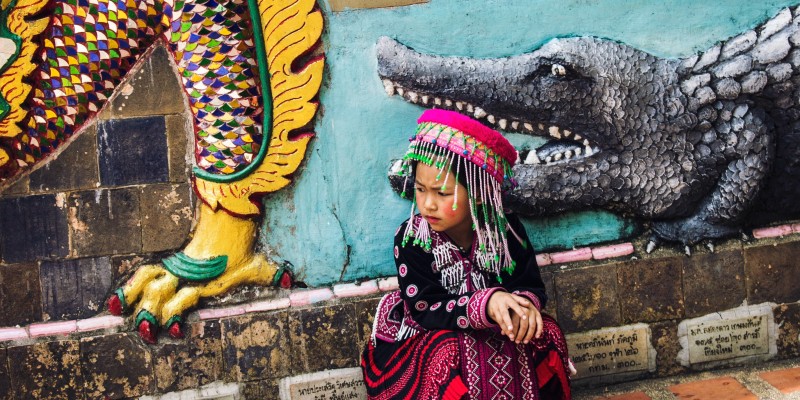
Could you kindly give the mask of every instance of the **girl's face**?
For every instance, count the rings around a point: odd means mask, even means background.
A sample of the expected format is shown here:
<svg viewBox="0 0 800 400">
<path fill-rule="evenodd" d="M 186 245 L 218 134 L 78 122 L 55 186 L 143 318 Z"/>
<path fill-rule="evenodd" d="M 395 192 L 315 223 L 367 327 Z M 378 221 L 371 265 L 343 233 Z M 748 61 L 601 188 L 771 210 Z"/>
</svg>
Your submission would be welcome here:
<svg viewBox="0 0 800 400">
<path fill-rule="evenodd" d="M 472 221 L 469 209 L 468 193 L 465 187 L 457 182 L 455 175 L 451 172 L 442 174 L 440 179 L 436 179 L 439 172 L 438 168 L 420 162 L 416 163 L 415 185 L 415 194 L 416 204 L 421 214 L 435 231 L 445 233 L 452 238 L 459 238 L 472 233 Z M 446 179 L 446 187 L 442 187 Z M 456 209 L 452 210 L 455 202 Z"/>
</svg>

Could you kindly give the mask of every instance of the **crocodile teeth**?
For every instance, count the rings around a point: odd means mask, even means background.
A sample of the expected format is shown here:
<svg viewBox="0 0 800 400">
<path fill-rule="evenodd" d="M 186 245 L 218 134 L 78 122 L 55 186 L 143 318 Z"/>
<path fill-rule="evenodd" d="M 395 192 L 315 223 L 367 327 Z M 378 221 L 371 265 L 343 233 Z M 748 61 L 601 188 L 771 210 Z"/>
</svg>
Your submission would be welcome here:
<svg viewBox="0 0 800 400">
<path fill-rule="evenodd" d="M 524 128 L 529 131 L 533 131 L 533 126 L 529 123 L 524 123 Z"/>
<path fill-rule="evenodd" d="M 569 150 L 564 153 L 564 157 L 565 159 L 569 159 L 571 158 L 573 154 L 572 150 Z"/>
<path fill-rule="evenodd" d="M 455 104 L 457 109 L 459 110 L 463 110 L 464 106 L 465 105 L 461 102 L 456 102 Z"/>
<path fill-rule="evenodd" d="M 474 106 L 468 103 L 466 105 L 466 111 L 469 113 L 473 113 L 474 110 Z"/>
<path fill-rule="evenodd" d="M 417 103 L 419 99 L 419 95 L 416 92 L 410 91 L 408 93 L 408 98 L 411 102 L 416 103 Z"/>
<path fill-rule="evenodd" d="M 577 148 L 574 150 L 574 154 L 577 156 L 581 155 L 582 150 L 581 148 Z"/>
<path fill-rule="evenodd" d="M 562 158 L 562 154 L 560 153 L 558 153 L 554 155 L 553 158 L 556 161 L 560 160 Z"/>
<path fill-rule="evenodd" d="M 544 131 L 544 125 L 540 123 L 539 125 L 538 123 L 538 127 L 539 131 Z"/>
<path fill-rule="evenodd" d="M 507 126 L 507 120 L 505 119 L 501 119 L 498 121 L 498 125 L 499 125 L 501 129 L 505 130 Z"/>
<path fill-rule="evenodd" d="M 588 148 L 589 148 L 590 144 L 590 142 L 586 139 L 583 140 L 583 145 Z"/>
<path fill-rule="evenodd" d="M 519 127 L 520 122 L 518 121 L 514 121 L 511 123 L 512 129 L 517 130 Z"/>
<path fill-rule="evenodd" d="M 475 107 L 474 110 L 474 114 L 475 118 L 479 118 L 478 119 L 486 117 L 487 115 L 486 111 L 479 107 Z"/>
<path fill-rule="evenodd" d="M 424 94 L 421 98 L 423 104 L 427 105 L 429 101 L 429 96 L 425 95 Z"/>
<path fill-rule="evenodd" d="M 445 99 L 445 103 L 444 101 L 445 106 L 450 107 L 452 107 L 453 103 L 451 100 L 447 99 Z"/>
<path fill-rule="evenodd" d="M 442 103 L 442 100 L 441 99 L 437 97 L 438 98 L 434 98 L 434 103 L 435 105 L 439 105 L 439 107 Z"/>
<path fill-rule="evenodd" d="M 556 126 L 551 126 L 549 129 L 549 134 L 553 137 L 559 139 L 561 138 L 561 134 L 559 128 Z"/>
<path fill-rule="evenodd" d="M 395 92 L 394 84 L 389 80 L 384 78 L 383 82 L 384 88 L 388 96 L 393 96 Z"/>
<path fill-rule="evenodd" d="M 496 121 L 495 116 L 493 115 L 488 115 L 487 117 L 487 121 L 490 123 L 494 124 Z"/>
<path fill-rule="evenodd" d="M 535 151 L 531 150 L 528 154 L 524 162 L 524 164 L 538 164 L 541 162 L 540 161 Z"/>
<path fill-rule="evenodd" d="M 400 87 L 397 87 L 396 89 L 397 93 L 401 96 L 403 96 L 404 92 L 404 89 Z"/>
<path fill-rule="evenodd" d="M 586 146 L 584 149 L 584 154 L 587 156 L 589 156 L 593 154 L 594 153 L 592 147 L 590 146 Z"/>
<path fill-rule="evenodd" d="M 545 158 L 545 163 L 550 163 L 552 160 L 552 156 L 549 156 Z"/>
<path fill-rule="evenodd" d="M 583 137 L 578 134 L 575 134 L 573 138 L 573 140 L 578 141 L 580 141 L 582 138 Z"/>
<path fill-rule="evenodd" d="M 568 130 L 565 130 L 561 133 L 563 133 L 564 138 L 569 138 L 567 137 L 571 136 L 572 132 Z"/>
</svg>

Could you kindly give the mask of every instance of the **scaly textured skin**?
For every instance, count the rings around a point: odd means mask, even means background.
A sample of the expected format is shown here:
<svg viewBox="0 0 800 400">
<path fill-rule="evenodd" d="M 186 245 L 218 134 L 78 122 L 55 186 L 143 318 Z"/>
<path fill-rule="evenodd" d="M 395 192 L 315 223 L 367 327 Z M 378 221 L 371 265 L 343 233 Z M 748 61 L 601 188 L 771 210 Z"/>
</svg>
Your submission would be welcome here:
<svg viewBox="0 0 800 400">
<path fill-rule="evenodd" d="M 501 129 L 548 137 L 552 140 L 537 149 L 521 149 L 521 162 L 514 170 L 521 185 L 507 196 L 507 205 L 523 214 L 542 215 L 572 210 L 601 209 L 651 220 L 654 235 L 662 239 L 688 244 L 735 234 L 742 226 L 800 216 L 800 130 L 800 106 L 796 94 L 800 79 L 800 20 L 797 9 L 785 9 L 759 27 L 717 45 L 701 54 L 683 59 L 662 59 L 617 42 L 588 37 L 554 39 L 531 53 L 505 58 L 480 60 L 461 57 L 443 57 L 420 54 L 386 37 L 378 42 L 379 73 L 389 94 L 400 93 L 406 100 L 426 106 L 460 110 Z"/>
</svg>

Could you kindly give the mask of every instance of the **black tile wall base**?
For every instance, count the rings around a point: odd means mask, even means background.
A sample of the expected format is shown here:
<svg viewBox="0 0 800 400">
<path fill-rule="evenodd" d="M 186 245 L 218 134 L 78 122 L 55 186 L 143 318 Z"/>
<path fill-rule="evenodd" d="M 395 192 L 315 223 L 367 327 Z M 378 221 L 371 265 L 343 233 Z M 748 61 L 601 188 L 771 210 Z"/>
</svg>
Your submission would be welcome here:
<svg viewBox="0 0 800 400">
<path fill-rule="evenodd" d="M 72 241 L 72 248 L 73 256 L 82 257 L 137 253 L 141 251 L 141 231 L 140 190 L 136 187 L 115 189 L 102 189 L 72 193 L 69 199 L 70 226 Z"/>
<path fill-rule="evenodd" d="M 138 184 L 167 182 L 169 178 L 169 169 L 165 118 L 161 116 L 100 121 L 98 125 L 98 142 L 100 181 L 103 186 L 118 186 Z"/>
<path fill-rule="evenodd" d="M 112 289 L 113 273 L 109 257 L 102 257 L 48 262 L 41 262 L 42 307 L 44 312 L 51 319 L 60 320 L 91 317 L 101 310 L 105 299 Z"/>
<path fill-rule="evenodd" d="M 79 342 L 72 340 L 35 343 L 31 345 L 8 348 L 7 353 L 9 365 L 9 373 L 15 397 L 19 399 L 63 399 L 68 400 L 81 398 L 81 376 Z"/>
<path fill-rule="evenodd" d="M 68 255 L 69 245 L 66 207 L 62 198 L 52 194 L 23 197 L 0 199 L 0 230 L 3 261 L 7 263 L 16 263 L 48 258 L 62 258 Z"/>
<path fill-rule="evenodd" d="M 85 338 L 81 340 L 81 361 L 84 378 L 84 389 L 88 399 L 115 399 L 135 397 L 155 393 L 155 381 L 151 348 L 138 338 L 136 333 L 131 332 Z"/>
<path fill-rule="evenodd" d="M 21 325 L 42 320 L 42 308 L 39 265 L 35 263 L 23 263 L 25 264 L 0 265 L 0 327 Z"/>
</svg>

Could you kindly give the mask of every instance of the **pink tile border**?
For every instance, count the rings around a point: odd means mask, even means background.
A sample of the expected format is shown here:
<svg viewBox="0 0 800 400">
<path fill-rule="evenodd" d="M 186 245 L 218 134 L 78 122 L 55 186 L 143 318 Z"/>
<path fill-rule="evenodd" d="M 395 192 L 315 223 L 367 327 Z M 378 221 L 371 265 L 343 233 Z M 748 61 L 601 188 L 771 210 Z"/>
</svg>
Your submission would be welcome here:
<svg viewBox="0 0 800 400">
<path fill-rule="evenodd" d="M 197 311 L 199 316 L 201 320 L 213 319 L 218 318 L 224 318 L 226 317 L 240 315 L 245 313 L 245 307 L 242 305 L 238 305 L 238 306 L 219 308 L 202 309 Z"/>
<path fill-rule="evenodd" d="M 629 243 L 616 244 L 608 246 L 600 247 L 591 249 L 593 258 L 597 260 L 619 257 L 631 254 L 635 251 L 632 243 L 628 242 Z"/>
<path fill-rule="evenodd" d="M 794 233 L 792 225 L 782 225 L 780 226 L 770 227 L 755 229 L 752 231 L 754 238 L 759 239 L 763 238 L 778 237 L 788 235 Z"/>
<path fill-rule="evenodd" d="M 394 276 L 392 277 L 378 279 L 378 286 L 381 291 L 390 291 L 399 289 L 398 277 Z"/>
<path fill-rule="evenodd" d="M 28 329 L 31 338 L 42 336 L 59 335 L 64 335 L 78 331 L 77 330 L 77 320 L 69 320 L 67 321 L 63 321 L 44 323 L 31 324 Z"/>
<path fill-rule="evenodd" d="M 323 289 L 301 290 L 292 292 L 289 297 L 290 298 L 291 306 L 302 306 L 328 300 L 333 298 L 334 294 L 332 290 L 328 288 L 321 288 Z"/>
<path fill-rule="evenodd" d="M 22 339 L 28 338 L 28 331 L 24 328 L 11 327 L 7 328 L 0 328 L 0 341 L 4 341 Z"/>
<path fill-rule="evenodd" d="M 551 253 L 549 254 L 553 264 L 557 264 L 578 261 L 583 261 L 592 259 L 592 252 L 591 248 L 585 247 L 587 248 L 582 248 L 563 252 Z"/>
<path fill-rule="evenodd" d="M 376 293 L 380 291 L 376 280 L 369 280 L 358 283 L 354 283 L 338 284 L 333 286 L 333 292 L 335 296 L 341 298 L 363 296 Z"/>
<path fill-rule="evenodd" d="M 272 299 L 264 301 L 259 301 L 247 304 L 244 307 L 244 313 L 270 311 L 288 308 L 291 306 L 290 299 L 287 297 L 277 299 Z"/>
<path fill-rule="evenodd" d="M 105 329 L 123 325 L 125 321 L 123 317 L 108 315 L 104 316 L 90 318 L 77 321 L 77 330 L 80 332 L 95 330 L 100 329 Z"/>
<path fill-rule="evenodd" d="M 553 262 L 549 253 L 542 253 L 541 254 L 537 254 L 536 257 L 537 265 L 541 267 L 542 266 L 544 266 L 552 264 Z"/>
</svg>

